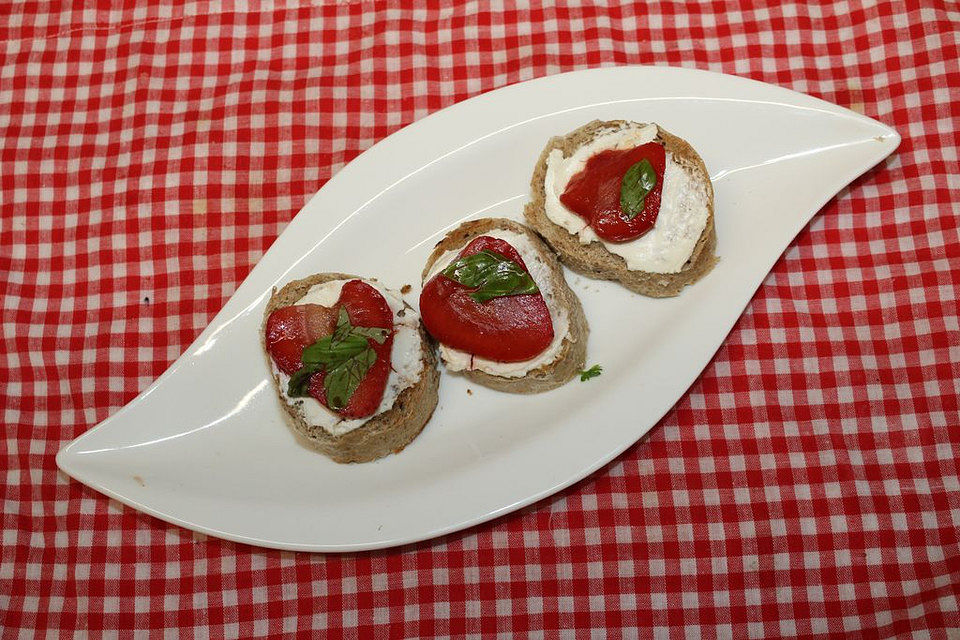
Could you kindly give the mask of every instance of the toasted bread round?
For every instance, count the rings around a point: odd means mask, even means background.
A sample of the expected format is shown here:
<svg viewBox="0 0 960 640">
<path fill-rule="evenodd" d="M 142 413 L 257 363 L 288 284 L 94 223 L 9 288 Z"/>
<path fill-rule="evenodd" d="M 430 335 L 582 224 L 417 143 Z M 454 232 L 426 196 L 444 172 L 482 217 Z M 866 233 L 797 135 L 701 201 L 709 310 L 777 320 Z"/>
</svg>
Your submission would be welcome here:
<svg viewBox="0 0 960 640">
<path fill-rule="evenodd" d="M 436 246 L 426 262 L 422 275 L 424 282 L 436 261 L 448 251 L 459 251 L 474 238 L 497 229 L 509 231 L 527 236 L 548 269 L 560 304 L 569 310 L 570 329 L 555 360 L 530 371 L 522 377 L 501 377 L 477 370 L 466 370 L 461 372 L 466 378 L 499 391 L 526 394 L 544 392 L 561 386 L 573 378 L 584 366 L 589 328 L 579 299 L 570 289 L 565 280 L 562 268 L 555 255 L 536 234 L 524 225 L 507 219 L 497 218 L 488 218 L 464 223 L 447 234 Z"/>
<path fill-rule="evenodd" d="M 413 385 L 400 392 L 392 408 L 371 418 L 358 428 L 341 435 L 332 435 L 323 427 L 306 423 L 296 410 L 285 401 L 280 389 L 280 381 L 277 375 L 271 374 L 284 417 L 297 436 L 304 442 L 339 463 L 368 462 L 400 451 L 418 435 L 430 418 L 438 402 L 439 373 L 432 340 L 420 324 L 423 367 L 420 379 Z M 338 273 L 325 273 L 290 282 L 279 290 L 274 290 L 266 307 L 261 333 L 261 344 L 271 373 L 270 357 L 266 350 L 265 321 L 274 310 L 296 303 L 315 285 L 334 280 L 363 279 L 353 275 Z"/>
<path fill-rule="evenodd" d="M 619 127 L 630 123 L 622 120 L 609 121 L 593 121 L 562 137 L 555 137 L 550 140 L 540 156 L 531 181 L 531 200 L 524 210 L 526 222 L 544 238 L 570 268 L 591 278 L 617 281 L 630 290 L 650 297 L 669 297 L 678 295 L 685 286 L 692 284 L 711 271 L 717 261 L 714 253 L 717 241 L 714 220 L 713 189 L 706 167 L 699 155 L 686 141 L 669 133 L 659 126 L 657 140 L 681 167 L 706 185 L 708 194 L 708 217 L 705 227 L 686 264 L 676 273 L 656 273 L 628 269 L 624 258 L 608 251 L 602 243 L 597 241 L 585 245 L 574 235 L 548 218 L 545 211 L 545 191 L 544 187 L 548 158 L 552 150 L 559 149 L 567 157 L 612 127 Z"/>
</svg>

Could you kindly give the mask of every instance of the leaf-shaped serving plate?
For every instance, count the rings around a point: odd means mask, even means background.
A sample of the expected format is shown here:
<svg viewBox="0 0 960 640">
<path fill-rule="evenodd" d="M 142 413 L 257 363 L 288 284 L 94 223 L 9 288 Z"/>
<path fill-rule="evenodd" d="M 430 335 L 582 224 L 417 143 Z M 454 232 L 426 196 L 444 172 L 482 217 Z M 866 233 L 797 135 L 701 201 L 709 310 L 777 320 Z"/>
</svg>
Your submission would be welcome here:
<svg viewBox="0 0 960 640">
<path fill-rule="evenodd" d="M 458 530 L 522 507 L 566 487 L 605 464 L 650 430 L 682 395 L 707 364 L 776 260 L 813 215 L 844 186 L 892 152 L 901 140 L 891 128 L 840 107 L 784 89 L 731 76 L 675 68 L 627 67 L 568 73 L 514 85 L 467 100 L 405 128 L 366 151 L 331 179 L 304 207 L 209 326 L 167 372 L 129 405 L 60 451 L 57 464 L 72 477 L 132 507 L 184 527 L 241 542 L 293 550 L 342 551 L 386 547 Z M 376 277 L 392 288 L 413 285 L 407 300 L 416 305 L 421 267 L 437 239 L 464 219 L 489 216 L 520 218 L 532 169 L 546 141 L 596 118 L 653 121 L 689 141 L 701 154 L 714 179 L 719 264 L 708 276 L 675 299 L 647 299 L 614 285 L 567 274 L 591 324 L 587 363 L 603 363 L 603 377 L 532 397 L 497 393 L 444 373 L 438 408 L 421 435 L 402 452 L 370 464 L 339 465 L 301 445 L 283 422 L 257 337 L 270 288 L 316 272 L 337 271 Z"/>
</svg>

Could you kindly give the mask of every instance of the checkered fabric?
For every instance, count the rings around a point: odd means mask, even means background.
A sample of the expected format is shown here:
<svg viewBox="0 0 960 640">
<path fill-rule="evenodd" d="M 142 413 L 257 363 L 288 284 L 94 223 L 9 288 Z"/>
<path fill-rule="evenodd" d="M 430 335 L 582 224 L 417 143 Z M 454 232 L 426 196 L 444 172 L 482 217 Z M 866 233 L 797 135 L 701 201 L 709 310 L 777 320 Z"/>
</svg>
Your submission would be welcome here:
<svg viewBox="0 0 960 640">
<path fill-rule="evenodd" d="M 2 559 L 0 563 L 0 627 L 3 637 L 60 636 L 78 630 L 235 637 L 326 629 L 329 636 L 616 635 L 662 637 L 886 636 L 955 637 L 960 633 L 960 453 L 958 287 L 960 280 L 960 137 L 960 10 L 955 2 L 752 2 L 733 0 L 625 6 L 596 4 L 514 10 L 473 2 L 410 10 L 402 4 L 311 2 L 259 6 L 224 3 L 49 2 L 0 4 L 0 281 L 2 289 Z M 562 71 L 634 63 L 685 66 L 737 74 L 811 94 L 880 119 L 904 135 L 899 151 L 840 193 L 789 246 L 703 375 L 650 435 L 600 472 L 548 500 L 489 524 L 429 542 L 387 551 L 327 556 L 267 551 L 196 535 L 122 507 L 56 471 L 57 449 L 124 405 L 164 371 L 208 323 L 299 208 L 329 177 L 372 143 L 429 113 L 497 87 Z"/>
</svg>

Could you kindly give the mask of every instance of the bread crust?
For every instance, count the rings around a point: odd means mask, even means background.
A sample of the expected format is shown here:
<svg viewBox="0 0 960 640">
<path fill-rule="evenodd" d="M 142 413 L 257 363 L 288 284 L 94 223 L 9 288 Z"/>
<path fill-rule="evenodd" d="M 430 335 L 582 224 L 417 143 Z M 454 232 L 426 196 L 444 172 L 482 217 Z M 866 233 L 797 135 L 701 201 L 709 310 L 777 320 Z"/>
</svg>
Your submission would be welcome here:
<svg viewBox="0 0 960 640">
<path fill-rule="evenodd" d="M 301 441 L 339 463 L 368 462 L 400 451 L 419 434 L 432 415 L 438 401 L 439 372 L 432 340 L 420 324 L 419 331 L 421 337 L 423 368 L 421 377 L 415 384 L 401 391 L 391 409 L 375 416 L 359 427 L 343 435 L 332 435 L 322 427 L 307 424 L 284 399 L 280 389 L 279 376 L 272 373 L 271 361 L 266 349 L 266 320 L 274 310 L 296 303 L 315 285 L 335 280 L 364 279 L 357 276 L 339 273 L 323 273 L 290 282 L 279 290 L 274 290 L 267 304 L 261 329 L 261 343 L 285 420 Z"/>
<path fill-rule="evenodd" d="M 498 376 L 477 370 L 457 372 L 476 383 L 504 392 L 527 394 L 545 392 L 564 385 L 582 370 L 586 356 L 586 346 L 589 329 L 579 298 L 571 290 L 565 280 L 562 268 L 555 255 L 537 234 L 522 224 L 504 218 L 487 218 L 482 220 L 468 221 L 448 233 L 436 246 L 426 262 L 422 275 L 424 281 L 436 261 L 448 251 L 459 251 L 474 238 L 494 230 L 505 230 L 526 236 L 530 241 L 548 268 L 559 303 L 569 309 L 570 329 L 555 360 L 530 371 L 525 376 L 511 378 Z"/>
<path fill-rule="evenodd" d="M 708 217 L 704 229 L 687 262 L 678 273 L 658 273 L 630 270 L 624 258 L 609 251 L 598 241 L 583 246 L 577 237 L 549 219 L 545 211 L 545 191 L 544 187 L 548 158 L 553 149 L 560 149 L 566 158 L 609 128 L 629 125 L 625 120 L 603 121 L 596 120 L 581 127 L 566 135 L 552 138 L 541 153 L 531 180 L 531 199 L 524 211 L 527 224 L 538 232 L 558 254 L 565 265 L 590 278 L 616 281 L 632 291 L 651 297 L 670 297 L 678 295 L 686 286 L 694 283 L 711 271 L 718 259 L 715 255 L 717 238 L 714 222 L 714 193 L 707 169 L 699 155 L 689 143 L 659 127 L 657 139 L 682 167 L 691 172 L 708 187 Z"/>
</svg>

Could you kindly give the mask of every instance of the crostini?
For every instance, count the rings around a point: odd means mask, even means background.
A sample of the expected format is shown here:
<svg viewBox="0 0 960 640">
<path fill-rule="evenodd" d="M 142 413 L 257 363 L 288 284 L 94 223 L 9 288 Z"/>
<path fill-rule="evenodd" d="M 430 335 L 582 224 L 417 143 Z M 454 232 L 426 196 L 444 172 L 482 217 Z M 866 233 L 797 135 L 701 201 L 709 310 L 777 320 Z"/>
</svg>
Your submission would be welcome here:
<svg viewBox="0 0 960 640">
<path fill-rule="evenodd" d="M 373 280 L 340 273 L 324 273 L 291 282 L 272 294 L 265 311 L 261 339 L 284 416 L 297 435 L 313 447 L 339 463 L 367 462 L 401 450 L 419 434 L 437 406 L 439 376 L 435 351 L 415 312 L 399 295 Z"/>
<path fill-rule="evenodd" d="M 673 297 L 708 273 L 715 264 L 716 237 L 713 208 L 713 188 L 703 160 L 687 142 L 656 125 L 617 120 L 592 122 L 565 136 L 551 139 L 541 154 L 531 181 L 532 197 L 525 209 L 526 222 L 544 238 L 567 266 L 590 277 L 618 281 L 632 291 L 652 297 Z"/>
<path fill-rule="evenodd" d="M 583 368 L 589 329 L 579 300 L 566 283 L 562 268 L 553 253 L 536 234 L 522 224 L 505 219 L 482 219 L 464 223 L 449 233 L 436 245 L 423 270 L 423 287 L 420 297 L 420 312 L 426 329 L 439 343 L 440 356 L 448 371 L 457 372 L 478 383 L 502 391 L 517 393 L 536 393 L 550 390 L 565 384 Z"/>
</svg>

